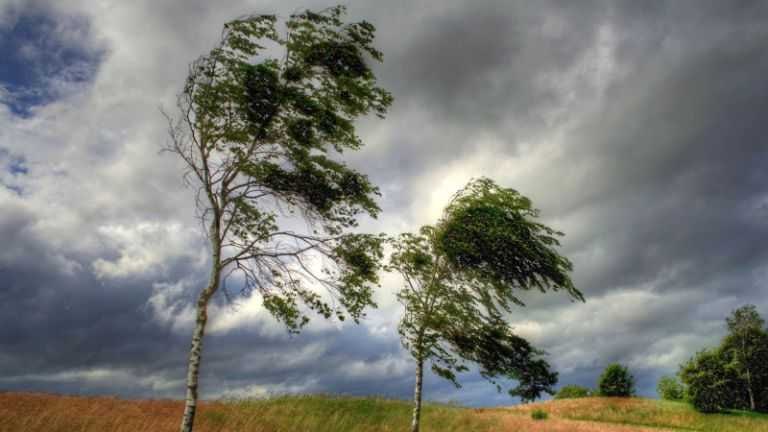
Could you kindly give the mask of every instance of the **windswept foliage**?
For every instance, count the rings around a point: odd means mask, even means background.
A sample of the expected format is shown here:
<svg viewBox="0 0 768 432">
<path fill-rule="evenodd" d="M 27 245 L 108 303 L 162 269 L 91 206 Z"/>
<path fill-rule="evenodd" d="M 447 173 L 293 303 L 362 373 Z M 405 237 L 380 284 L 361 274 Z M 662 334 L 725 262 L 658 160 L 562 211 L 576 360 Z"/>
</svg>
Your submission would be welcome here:
<svg viewBox="0 0 768 432">
<path fill-rule="evenodd" d="M 559 237 L 562 233 L 536 221 L 539 211 L 533 207 L 531 201 L 514 190 L 501 187 L 488 178 L 481 178 L 471 182 L 455 195 L 446 209 L 437 234 L 436 242 L 441 252 L 452 268 L 473 284 L 475 292 L 491 313 L 498 314 L 500 310 L 509 311 L 512 304 L 524 305 L 516 295 L 517 290 L 537 289 L 542 292 L 563 290 L 574 299 L 584 301 L 583 296 L 574 286 L 569 276 L 572 266 L 569 260 L 558 253 Z"/>
<path fill-rule="evenodd" d="M 581 293 L 574 287 L 568 275 L 572 264 L 555 250 L 559 233 L 534 220 L 538 213 L 527 199 L 511 189 L 501 188 L 489 179 L 482 178 L 471 182 L 454 196 L 437 225 L 422 227 L 417 234 L 407 233 L 400 235 L 394 242 L 389 268 L 403 275 L 406 284 L 397 296 L 405 309 L 399 328 L 403 343 L 417 362 L 413 430 L 418 431 L 423 364 L 429 362 L 434 373 L 458 385 L 457 374 L 467 370 L 470 364 L 477 365 L 481 375 L 501 389 L 501 379 L 514 379 L 519 385 L 509 393 L 529 402 L 546 393 L 553 394 L 558 375 L 543 358 L 543 352 L 532 347 L 529 342 L 513 333 L 504 318 L 514 304 L 522 305 L 516 294 L 517 289 L 564 290 L 577 300 L 583 300 Z"/>
<path fill-rule="evenodd" d="M 285 22 L 285 31 L 280 31 L 275 15 L 251 15 L 226 23 L 219 45 L 193 63 L 178 102 L 179 117 L 170 118 L 170 150 L 180 156 L 188 168 L 186 179 L 197 187 L 197 208 L 210 240 L 212 263 L 210 283 L 199 296 L 188 378 L 188 403 L 182 432 L 191 430 L 197 391 L 197 376 L 209 301 L 222 285 L 228 296 L 228 279 L 245 295 L 261 295 L 265 309 L 294 333 L 308 322 L 307 308 L 327 318 L 361 317 L 365 307 L 373 305 L 371 286 L 375 284 L 382 255 L 382 237 L 348 232 L 362 215 L 377 216 L 377 188 L 361 173 L 342 162 L 341 153 L 363 146 L 353 124 L 358 117 L 371 113 L 383 116 L 392 99 L 388 92 L 377 86 L 369 61 L 381 61 L 382 55 L 373 45 L 375 27 L 366 21 L 344 23 L 344 7 L 338 6 L 317 13 L 308 11 L 291 15 Z"/>
</svg>

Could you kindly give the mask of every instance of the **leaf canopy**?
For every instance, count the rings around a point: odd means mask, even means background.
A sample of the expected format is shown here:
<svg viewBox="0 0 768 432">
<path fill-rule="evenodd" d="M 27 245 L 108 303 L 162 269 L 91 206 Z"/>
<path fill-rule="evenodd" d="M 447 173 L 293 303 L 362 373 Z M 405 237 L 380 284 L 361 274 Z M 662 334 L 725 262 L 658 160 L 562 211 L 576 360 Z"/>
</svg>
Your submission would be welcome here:
<svg viewBox="0 0 768 432">
<path fill-rule="evenodd" d="M 500 188 L 490 179 L 483 178 L 471 182 L 454 197 L 436 226 L 423 226 L 417 234 L 405 233 L 395 239 L 388 269 L 399 272 L 407 282 L 397 295 L 405 310 L 399 328 L 403 343 L 415 358 L 431 360 L 434 373 L 458 385 L 456 373 L 468 370 L 468 362 L 477 365 L 483 377 L 500 387 L 501 379 L 516 379 L 519 385 L 509 393 L 526 401 L 536 399 L 544 393 L 552 394 L 558 377 L 543 358 L 544 353 L 532 347 L 528 341 L 514 334 L 504 320 L 504 312 L 511 310 L 511 304 L 523 304 L 516 296 L 516 290 L 536 287 L 540 289 L 566 290 L 574 299 L 583 300 L 581 293 L 574 287 L 568 275 L 572 264 L 555 250 L 557 232 L 533 220 L 539 214 L 531 206 L 530 200 L 509 189 Z"/>
<path fill-rule="evenodd" d="M 496 305 L 509 312 L 511 304 L 523 304 L 514 291 L 538 289 L 542 292 L 564 290 L 574 299 L 584 301 L 583 295 L 574 287 L 569 275 L 573 265 L 568 259 L 560 255 L 555 248 L 560 245 L 558 238 L 562 234 L 535 220 L 539 215 L 529 199 L 521 195 L 516 190 L 501 187 L 488 178 L 481 178 L 472 181 L 456 194 L 446 209 L 440 223 L 436 240 L 442 253 L 453 268 L 473 283 L 488 306 L 492 308 Z"/>
<path fill-rule="evenodd" d="M 198 185 L 198 208 L 202 219 L 210 226 L 209 235 L 223 253 L 220 267 L 225 279 L 239 273 L 245 294 L 256 291 L 264 297 L 264 307 L 295 332 L 309 320 L 300 309 L 302 304 L 326 316 L 360 318 L 364 308 L 373 304 L 370 284 L 377 284 L 382 250 L 382 236 L 351 233 L 361 215 L 377 216 L 380 210 L 376 202 L 379 191 L 365 175 L 344 163 L 342 153 L 363 146 L 354 126 L 357 117 L 373 114 L 383 117 L 393 97 L 378 85 L 370 63 L 382 60 L 382 54 L 373 45 L 375 27 L 367 22 L 343 22 L 344 6 L 336 6 L 319 13 L 307 11 L 289 16 L 280 31 L 275 15 L 248 15 L 225 24 L 219 45 L 193 63 L 178 102 L 181 116 L 171 123 L 171 150 L 180 155 L 189 168 L 188 178 Z M 315 286 L 326 287 L 331 296 L 317 293 Z"/>
</svg>

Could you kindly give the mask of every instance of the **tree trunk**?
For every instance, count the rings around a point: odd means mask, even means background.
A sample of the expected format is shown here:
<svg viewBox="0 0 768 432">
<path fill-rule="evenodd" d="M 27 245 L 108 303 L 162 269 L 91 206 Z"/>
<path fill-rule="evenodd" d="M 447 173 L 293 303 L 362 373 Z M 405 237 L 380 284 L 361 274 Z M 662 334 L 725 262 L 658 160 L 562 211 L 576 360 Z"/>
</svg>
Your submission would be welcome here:
<svg viewBox="0 0 768 432">
<path fill-rule="evenodd" d="M 179 432 L 192 432 L 197 405 L 198 395 L 198 382 L 204 334 L 208 317 L 207 312 L 208 303 L 219 287 L 219 282 L 221 271 L 221 249 L 218 237 L 218 223 L 213 223 L 211 227 L 212 261 L 211 273 L 208 285 L 201 293 L 197 301 L 196 314 L 196 322 L 191 344 L 188 365 L 185 408 Z"/>
<path fill-rule="evenodd" d="M 747 388 L 749 397 L 750 409 L 751 411 L 755 411 L 756 408 L 755 403 L 754 395 L 752 387 L 751 376 L 749 369 L 746 370 L 747 378 Z"/>
<path fill-rule="evenodd" d="M 750 408 L 751 411 L 755 411 L 755 403 L 753 391 L 752 387 L 751 376 L 749 366 L 747 366 L 746 342 L 746 338 L 742 336 L 741 340 L 742 344 L 742 362 L 744 366 L 746 373 L 747 385 L 747 389 L 749 398 Z"/>
<path fill-rule="evenodd" d="M 423 366 L 424 360 L 421 356 L 417 360 L 416 379 L 414 391 L 414 407 L 412 421 L 411 432 L 419 432 L 422 400 L 423 372 Z"/>
</svg>

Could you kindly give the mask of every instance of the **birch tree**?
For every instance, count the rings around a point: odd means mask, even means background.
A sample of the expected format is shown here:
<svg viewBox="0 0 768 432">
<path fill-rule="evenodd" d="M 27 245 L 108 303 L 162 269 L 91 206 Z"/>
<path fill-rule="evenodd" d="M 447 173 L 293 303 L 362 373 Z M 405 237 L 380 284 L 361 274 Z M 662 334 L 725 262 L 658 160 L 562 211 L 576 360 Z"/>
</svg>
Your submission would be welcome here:
<svg viewBox="0 0 768 432">
<path fill-rule="evenodd" d="M 393 249 L 388 268 L 401 274 L 405 282 L 397 297 L 404 307 L 404 313 L 399 325 L 402 342 L 416 361 L 412 432 L 418 432 L 420 425 L 424 368 L 428 361 L 433 372 L 458 386 L 457 373 L 467 371 L 470 364 L 478 366 L 481 375 L 501 389 L 501 379 L 515 379 L 519 384 L 509 392 L 525 401 L 533 400 L 545 393 L 553 394 L 552 386 L 557 383 L 557 375 L 543 358 L 543 352 L 534 348 L 524 339 L 514 334 L 504 319 L 514 305 L 525 306 L 518 296 L 520 290 L 564 291 L 573 299 L 583 301 L 583 297 L 570 280 L 571 263 L 557 253 L 558 236 L 563 235 L 536 221 L 538 214 L 529 200 L 513 190 L 500 187 L 489 179 L 483 178 L 471 182 L 454 196 L 437 225 L 422 227 L 418 233 L 404 233 L 393 241 Z"/>
<path fill-rule="evenodd" d="M 290 16 L 281 28 L 275 15 L 251 15 L 226 23 L 218 45 L 191 65 L 186 83 L 178 98 L 178 115 L 168 115 L 170 130 L 169 150 L 181 157 L 188 170 L 185 177 L 197 190 L 197 209 L 207 232 L 211 256 L 210 280 L 199 294 L 188 366 L 185 409 L 179 430 L 188 432 L 193 429 L 198 393 L 198 381 L 209 304 L 219 290 L 228 295 L 233 286 L 245 295 L 261 295 L 264 308 L 292 332 L 298 332 L 309 320 L 307 313 L 313 311 L 326 318 L 360 318 L 372 301 L 372 288 L 377 282 L 382 240 L 379 236 L 351 233 L 361 215 L 377 216 L 377 189 L 366 176 L 343 163 L 342 152 L 363 146 L 354 128 L 355 119 L 370 113 L 383 117 L 392 99 L 388 92 L 377 86 L 370 62 L 382 60 L 382 55 L 373 45 L 375 27 L 367 22 L 343 23 L 344 7 L 333 7 L 318 13 L 308 11 Z"/>
<path fill-rule="evenodd" d="M 746 401 L 750 410 L 754 411 L 759 408 L 765 411 L 768 404 L 764 399 L 768 395 L 765 389 L 768 385 L 768 333 L 765 329 L 765 323 L 754 305 L 747 305 L 734 310 L 730 316 L 726 318 L 727 327 L 729 332 L 723 341 L 720 348 L 728 369 L 734 373 L 743 383 L 742 388 L 746 393 Z"/>
</svg>

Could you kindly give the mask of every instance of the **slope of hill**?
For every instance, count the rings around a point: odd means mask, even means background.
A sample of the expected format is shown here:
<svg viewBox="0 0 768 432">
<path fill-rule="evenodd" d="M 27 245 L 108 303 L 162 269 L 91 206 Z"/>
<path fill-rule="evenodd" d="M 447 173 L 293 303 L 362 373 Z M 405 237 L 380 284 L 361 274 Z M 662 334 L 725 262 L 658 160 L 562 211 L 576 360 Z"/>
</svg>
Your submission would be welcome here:
<svg viewBox="0 0 768 432">
<path fill-rule="evenodd" d="M 695 411 L 688 403 L 663 401 L 639 398 L 599 398 L 569 399 L 518 406 L 501 410 L 512 415 L 505 418 L 509 425 L 512 416 L 528 419 L 533 410 L 539 409 L 547 412 L 552 423 L 566 422 L 574 426 L 561 430 L 586 431 L 638 431 L 642 430 L 667 431 L 736 432 L 768 432 L 768 415 L 743 412 L 734 412 L 719 414 L 703 414 Z M 551 428 L 529 429 L 539 431 L 561 431 L 550 424 Z"/>
<path fill-rule="evenodd" d="M 688 405 L 643 399 L 587 398 L 531 404 L 509 408 L 473 409 L 429 403 L 425 408 L 422 431 L 427 432 L 648 432 L 678 431 L 727 432 L 768 432 L 768 416 L 743 413 L 703 415 L 692 410 Z M 361 398 L 330 396 L 291 396 L 265 400 L 209 402 L 201 406 L 196 427 L 197 432 L 340 432 L 407 431 L 410 420 L 410 406 L 407 402 L 377 398 Z M 68 431 L 95 432 L 176 431 L 183 406 L 180 401 L 156 400 L 139 401 L 105 397 L 85 397 L 24 393 L 0 393 L 0 432 L 61 432 Z M 536 409 L 546 411 L 550 416 L 544 420 L 533 420 L 530 413 Z"/>
</svg>

